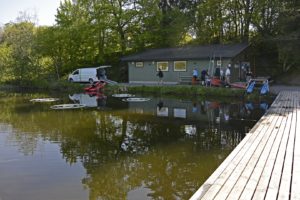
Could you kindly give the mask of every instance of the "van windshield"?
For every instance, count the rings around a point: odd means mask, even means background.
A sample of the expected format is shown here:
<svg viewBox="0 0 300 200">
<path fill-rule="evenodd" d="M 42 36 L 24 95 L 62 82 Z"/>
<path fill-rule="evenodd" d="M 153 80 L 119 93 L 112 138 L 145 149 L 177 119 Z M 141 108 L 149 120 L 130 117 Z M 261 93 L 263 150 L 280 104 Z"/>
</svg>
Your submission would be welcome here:
<svg viewBox="0 0 300 200">
<path fill-rule="evenodd" d="M 77 70 L 73 72 L 73 75 L 79 74 L 79 70 Z"/>
</svg>

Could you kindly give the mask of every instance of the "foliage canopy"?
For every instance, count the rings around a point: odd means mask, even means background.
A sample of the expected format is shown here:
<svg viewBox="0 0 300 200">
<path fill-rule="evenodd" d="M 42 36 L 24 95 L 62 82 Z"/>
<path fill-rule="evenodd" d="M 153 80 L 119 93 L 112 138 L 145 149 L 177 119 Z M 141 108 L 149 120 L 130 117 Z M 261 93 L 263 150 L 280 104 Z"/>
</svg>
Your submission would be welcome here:
<svg viewBox="0 0 300 200">
<path fill-rule="evenodd" d="M 22 15 L 13 23 L 5 24 L 0 30 L 0 81 L 15 81 L 20 84 L 24 81 L 39 79 L 61 79 L 75 68 L 86 66 L 95 66 L 101 64 L 112 64 L 115 70 L 110 73 L 112 79 L 119 81 L 126 81 L 127 68 L 124 63 L 120 63 L 119 58 L 124 55 L 150 48 L 175 47 L 174 46 L 220 43 L 228 43 L 247 42 L 252 43 L 257 57 L 264 51 L 265 44 L 277 47 L 269 49 L 272 55 L 276 55 L 276 63 L 273 70 L 274 74 L 284 72 L 300 66 L 299 54 L 300 50 L 299 40 L 300 36 L 299 24 L 300 18 L 300 7 L 298 1 L 288 0 L 176 0 L 81 0 L 74 1 L 64 0 L 59 6 L 56 17 L 56 25 L 48 27 L 36 26 L 34 22 L 29 20 L 26 14 L 22 21 Z"/>
</svg>

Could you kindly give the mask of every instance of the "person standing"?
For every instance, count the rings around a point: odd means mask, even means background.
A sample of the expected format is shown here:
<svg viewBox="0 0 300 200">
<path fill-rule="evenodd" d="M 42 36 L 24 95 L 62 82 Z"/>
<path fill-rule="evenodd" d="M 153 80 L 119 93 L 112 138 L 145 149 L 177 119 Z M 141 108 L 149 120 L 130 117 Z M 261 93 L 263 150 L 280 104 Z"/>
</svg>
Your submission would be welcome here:
<svg viewBox="0 0 300 200">
<path fill-rule="evenodd" d="M 231 65 L 232 64 L 228 64 L 227 68 L 225 72 L 225 79 L 226 85 L 230 85 L 231 69 L 230 71 Z"/>
<path fill-rule="evenodd" d="M 194 68 L 193 71 L 192 83 L 194 86 L 197 82 L 198 78 L 198 72 L 197 68 Z"/>
<path fill-rule="evenodd" d="M 252 73 L 250 69 L 246 72 L 246 82 L 249 83 L 252 78 Z"/>
<path fill-rule="evenodd" d="M 223 81 L 225 80 L 224 75 L 224 71 L 221 67 L 220 70 L 220 80 Z"/>
<path fill-rule="evenodd" d="M 163 84 L 163 73 L 161 69 L 160 67 L 158 72 L 157 75 L 159 78 L 159 83 L 162 84 Z"/>
<path fill-rule="evenodd" d="M 205 70 L 204 68 L 201 72 L 201 80 L 203 87 L 205 84 L 206 77 L 208 74 L 206 68 Z"/>
</svg>

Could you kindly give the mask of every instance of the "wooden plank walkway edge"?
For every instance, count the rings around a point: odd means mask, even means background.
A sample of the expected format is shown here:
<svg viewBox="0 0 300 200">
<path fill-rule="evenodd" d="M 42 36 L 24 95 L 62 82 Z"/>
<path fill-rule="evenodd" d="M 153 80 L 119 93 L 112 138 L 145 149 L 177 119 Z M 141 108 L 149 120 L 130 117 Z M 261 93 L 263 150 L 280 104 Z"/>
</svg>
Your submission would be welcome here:
<svg viewBox="0 0 300 200">
<path fill-rule="evenodd" d="M 245 137 L 214 172 L 193 195 L 189 200 L 216 200 L 261 199 L 267 199 L 271 200 L 276 199 L 295 199 L 300 200 L 300 119 L 300 91 L 281 91 L 265 114 L 249 132 Z"/>
</svg>

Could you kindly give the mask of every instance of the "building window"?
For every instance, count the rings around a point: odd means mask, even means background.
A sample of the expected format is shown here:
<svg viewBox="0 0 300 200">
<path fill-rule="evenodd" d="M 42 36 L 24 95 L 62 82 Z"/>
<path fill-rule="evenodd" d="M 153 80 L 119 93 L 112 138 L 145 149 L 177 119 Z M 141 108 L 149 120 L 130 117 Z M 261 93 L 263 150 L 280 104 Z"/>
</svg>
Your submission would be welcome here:
<svg viewBox="0 0 300 200">
<path fill-rule="evenodd" d="M 157 71 L 158 71 L 160 67 L 161 71 L 168 71 L 168 62 L 157 62 Z"/>
<path fill-rule="evenodd" d="M 186 61 L 175 61 L 174 64 L 174 71 L 187 71 L 186 65 Z"/>
<path fill-rule="evenodd" d="M 135 65 L 137 68 L 142 68 L 144 65 L 144 63 L 142 62 L 136 62 Z"/>
</svg>

